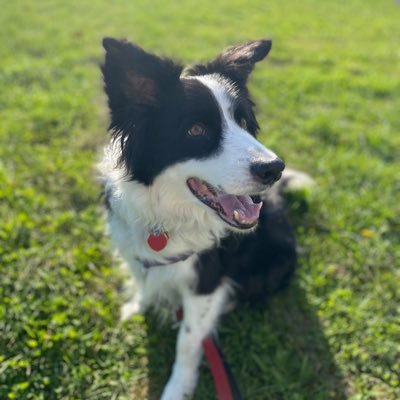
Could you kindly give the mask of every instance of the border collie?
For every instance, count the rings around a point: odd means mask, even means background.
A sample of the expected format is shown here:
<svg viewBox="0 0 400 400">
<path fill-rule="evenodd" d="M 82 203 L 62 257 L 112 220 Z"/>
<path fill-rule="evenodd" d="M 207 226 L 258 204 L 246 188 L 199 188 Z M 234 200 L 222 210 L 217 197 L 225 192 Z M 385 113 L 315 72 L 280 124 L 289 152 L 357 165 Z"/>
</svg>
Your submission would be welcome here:
<svg viewBox="0 0 400 400">
<path fill-rule="evenodd" d="M 172 314 L 181 307 L 185 310 L 177 341 L 176 356 L 171 375 L 162 395 L 163 400 L 178 400 L 191 397 L 195 389 L 202 352 L 202 340 L 214 331 L 221 314 L 233 308 L 237 300 L 252 302 L 264 299 L 285 285 L 294 270 L 296 262 L 295 237 L 286 216 L 282 195 L 282 189 L 293 181 L 308 180 L 305 174 L 284 170 L 285 166 L 275 153 L 257 141 L 256 134 L 259 128 L 246 84 L 255 63 L 265 58 L 271 49 L 271 40 L 257 40 L 229 48 L 210 62 L 185 68 L 169 59 L 156 56 L 127 41 L 105 38 L 103 43 L 106 53 L 102 69 L 111 117 L 111 139 L 101 164 L 109 229 L 113 243 L 132 273 L 136 288 L 131 300 L 122 307 L 122 319 L 153 307 L 168 306 Z"/>
</svg>

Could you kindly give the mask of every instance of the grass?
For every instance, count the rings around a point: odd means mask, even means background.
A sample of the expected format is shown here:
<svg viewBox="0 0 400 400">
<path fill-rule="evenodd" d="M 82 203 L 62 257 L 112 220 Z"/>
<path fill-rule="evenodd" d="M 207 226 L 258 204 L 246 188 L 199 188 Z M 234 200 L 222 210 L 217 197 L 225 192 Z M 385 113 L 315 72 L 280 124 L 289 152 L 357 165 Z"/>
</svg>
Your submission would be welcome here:
<svg viewBox="0 0 400 400">
<path fill-rule="evenodd" d="M 122 278 L 110 257 L 93 166 L 106 139 L 107 114 L 98 65 L 102 60 L 101 36 L 129 37 L 148 49 L 186 61 L 207 59 L 227 45 L 253 38 L 274 37 L 273 49 L 267 61 L 258 66 L 250 82 L 262 128 L 261 140 L 270 146 L 292 166 L 309 172 L 318 183 L 304 215 L 302 199 L 293 199 L 292 212 L 303 253 L 301 267 L 290 289 L 273 300 L 265 309 L 253 310 L 242 309 L 224 320 L 221 329 L 221 343 L 247 399 L 323 400 L 328 399 L 372 399 L 387 400 L 400 398 L 400 319 L 399 220 L 400 100 L 399 5 L 391 0 L 305 1 L 184 1 L 168 4 L 160 0 L 70 2 L 52 1 L 3 3 L 0 18 L 0 221 L 0 399 L 157 399 L 173 359 L 175 332 L 168 327 L 160 328 L 151 317 L 138 317 L 122 325 L 118 319 Z M 202 368 L 196 399 L 204 400 L 215 398 L 207 367 Z"/>
</svg>

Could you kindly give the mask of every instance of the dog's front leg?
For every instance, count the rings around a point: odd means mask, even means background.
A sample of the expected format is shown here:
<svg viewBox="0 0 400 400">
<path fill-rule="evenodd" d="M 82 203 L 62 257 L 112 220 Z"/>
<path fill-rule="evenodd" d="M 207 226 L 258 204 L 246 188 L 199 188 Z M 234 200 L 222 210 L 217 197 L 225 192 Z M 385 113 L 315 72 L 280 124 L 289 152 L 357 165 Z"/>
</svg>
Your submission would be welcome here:
<svg viewBox="0 0 400 400">
<path fill-rule="evenodd" d="M 190 399 L 194 391 L 197 382 L 198 374 L 198 369 L 202 355 L 202 340 L 211 333 L 215 327 L 219 317 L 222 314 L 229 290 L 229 284 L 222 284 L 212 293 L 208 295 L 197 295 L 192 292 L 183 293 L 183 300 L 184 314 L 178 336 L 176 352 L 176 357 L 171 376 L 165 388 L 161 398 L 163 400 L 177 400 Z"/>
</svg>

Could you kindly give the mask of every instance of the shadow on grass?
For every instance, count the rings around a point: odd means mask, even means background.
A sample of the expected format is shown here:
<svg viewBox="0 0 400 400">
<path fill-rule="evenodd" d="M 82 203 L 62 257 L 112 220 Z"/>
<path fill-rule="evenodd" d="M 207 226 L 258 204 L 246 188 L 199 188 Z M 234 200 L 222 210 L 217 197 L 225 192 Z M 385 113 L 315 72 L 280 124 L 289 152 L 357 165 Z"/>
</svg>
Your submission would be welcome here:
<svg viewBox="0 0 400 400">
<path fill-rule="evenodd" d="M 314 309 L 308 303 L 304 292 L 295 280 L 290 288 L 270 301 L 266 307 L 254 309 L 244 306 L 223 319 L 219 330 L 222 348 L 235 375 L 243 394 L 244 399 L 251 400 L 277 399 L 288 400 L 302 399 L 307 400 L 346 399 L 345 386 L 340 373 L 336 366 Z M 163 386 L 166 382 L 173 362 L 177 331 L 165 326 L 161 328 L 154 317 L 148 317 L 148 399 L 158 399 Z M 201 400 L 216 399 L 211 378 L 207 366 L 203 363 L 200 375 L 200 380 L 194 399 Z"/>
</svg>

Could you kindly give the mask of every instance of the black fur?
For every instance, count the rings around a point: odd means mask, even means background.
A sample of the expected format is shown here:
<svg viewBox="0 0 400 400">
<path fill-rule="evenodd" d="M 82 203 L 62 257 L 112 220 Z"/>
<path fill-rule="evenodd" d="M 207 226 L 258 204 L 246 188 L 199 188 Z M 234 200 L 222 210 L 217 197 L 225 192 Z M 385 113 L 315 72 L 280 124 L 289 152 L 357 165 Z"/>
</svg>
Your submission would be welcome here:
<svg viewBox="0 0 400 400">
<path fill-rule="evenodd" d="M 252 303 L 261 302 L 265 300 L 287 284 L 295 269 L 296 263 L 296 245 L 294 232 L 288 220 L 283 204 L 266 200 L 261 210 L 259 224 L 254 233 L 248 235 L 232 234 L 222 240 L 219 246 L 202 253 L 199 257 L 196 267 L 199 277 L 198 284 L 196 289 L 199 294 L 212 293 L 224 278 L 231 278 L 237 285 L 237 293 L 240 300 Z"/>
</svg>

